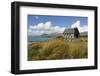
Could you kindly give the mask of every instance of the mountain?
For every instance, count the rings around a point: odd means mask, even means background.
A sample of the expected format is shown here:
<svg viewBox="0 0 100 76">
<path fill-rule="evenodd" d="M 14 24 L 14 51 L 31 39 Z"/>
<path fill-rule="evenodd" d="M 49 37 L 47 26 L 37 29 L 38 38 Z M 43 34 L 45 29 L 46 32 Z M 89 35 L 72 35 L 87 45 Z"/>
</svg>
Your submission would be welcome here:
<svg viewBox="0 0 100 76">
<path fill-rule="evenodd" d="M 62 33 L 58 33 L 54 32 L 56 33 L 44 34 L 42 34 L 41 37 L 55 37 L 62 36 Z"/>
<path fill-rule="evenodd" d="M 41 37 L 52 37 L 48 34 L 43 34 L 41 35 L 39 36 Z"/>
<path fill-rule="evenodd" d="M 80 35 L 82 37 L 87 37 L 88 36 L 88 32 L 81 32 Z"/>
<path fill-rule="evenodd" d="M 51 37 L 55 37 L 62 36 L 62 33 L 60 33 L 54 32 L 56 33 L 51 33 L 50 35 Z"/>
<path fill-rule="evenodd" d="M 56 33 L 45 34 L 45 33 L 41 35 L 34 35 L 28 37 L 55 37 L 62 36 L 62 33 L 60 33 L 54 32 Z"/>
</svg>

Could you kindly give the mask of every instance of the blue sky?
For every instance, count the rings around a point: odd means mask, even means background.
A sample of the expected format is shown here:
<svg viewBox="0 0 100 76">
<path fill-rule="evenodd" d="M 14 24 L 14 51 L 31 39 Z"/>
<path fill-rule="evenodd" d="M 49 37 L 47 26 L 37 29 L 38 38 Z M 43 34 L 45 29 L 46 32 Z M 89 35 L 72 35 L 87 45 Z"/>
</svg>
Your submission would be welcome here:
<svg viewBox="0 0 100 76">
<path fill-rule="evenodd" d="M 60 29 L 61 27 L 62 31 L 66 28 L 77 27 L 78 27 L 80 31 L 84 31 L 85 30 L 86 31 L 87 30 L 88 22 L 88 18 L 86 17 L 72 16 L 58 16 L 44 15 L 28 15 L 28 24 L 29 34 L 30 32 L 34 34 L 37 32 L 35 31 L 39 31 L 36 33 L 42 33 L 46 32 L 50 33 L 50 29 L 52 28 L 53 29 L 54 27 L 54 30 Z M 54 32 L 56 32 L 55 30 Z"/>
<path fill-rule="evenodd" d="M 54 16 L 40 15 L 28 15 L 28 26 L 33 25 L 35 25 L 42 22 L 44 23 L 48 21 L 51 21 L 53 25 L 63 26 L 66 27 L 70 27 L 75 21 L 80 20 L 81 26 L 89 24 L 88 23 L 88 19 L 87 21 L 88 18 L 87 17 L 83 17 L 71 16 Z"/>
</svg>

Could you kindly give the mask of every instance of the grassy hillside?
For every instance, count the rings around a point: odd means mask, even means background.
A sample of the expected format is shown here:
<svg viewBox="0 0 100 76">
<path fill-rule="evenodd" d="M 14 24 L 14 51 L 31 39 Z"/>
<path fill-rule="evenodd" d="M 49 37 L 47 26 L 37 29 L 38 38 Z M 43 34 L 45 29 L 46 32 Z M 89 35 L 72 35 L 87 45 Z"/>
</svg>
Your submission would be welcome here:
<svg viewBox="0 0 100 76">
<path fill-rule="evenodd" d="M 61 38 L 62 39 L 58 38 L 54 38 L 56 39 L 50 39 L 49 41 L 45 42 L 33 42 L 33 43 L 28 45 L 28 59 L 29 61 L 34 60 L 48 60 L 63 59 L 73 59 L 86 58 L 88 57 L 87 42 L 87 38 L 82 38 L 76 39 L 73 41 L 65 41 L 65 40 Z"/>
</svg>

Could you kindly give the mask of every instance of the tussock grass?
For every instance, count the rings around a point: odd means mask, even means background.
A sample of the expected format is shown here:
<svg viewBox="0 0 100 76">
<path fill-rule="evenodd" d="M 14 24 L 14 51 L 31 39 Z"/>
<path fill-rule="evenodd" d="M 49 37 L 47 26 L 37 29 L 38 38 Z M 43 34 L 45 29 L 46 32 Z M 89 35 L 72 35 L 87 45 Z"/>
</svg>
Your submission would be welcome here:
<svg viewBox="0 0 100 76">
<path fill-rule="evenodd" d="M 88 57 L 87 42 L 85 37 L 85 41 L 84 38 L 75 40 L 71 42 L 67 42 L 63 39 L 56 38 L 54 39 L 50 39 L 49 41 L 45 42 L 38 42 L 32 43 L 32 44 L 28 46 L 28 58 L 29 62 L 31 60 L 49 60 L 64 59 L 72 59 L 87 58 Z"/>
</svg>

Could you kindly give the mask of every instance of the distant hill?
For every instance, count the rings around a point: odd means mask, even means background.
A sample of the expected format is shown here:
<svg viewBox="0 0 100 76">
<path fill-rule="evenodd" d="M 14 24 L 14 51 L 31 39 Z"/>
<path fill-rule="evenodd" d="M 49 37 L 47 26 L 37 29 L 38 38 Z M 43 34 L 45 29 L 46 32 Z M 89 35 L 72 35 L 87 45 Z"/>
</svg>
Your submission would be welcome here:
<svg viewBox="0 0 100 76">
<path fill-rule="evenodd" d="M 88 32 L 81 32 L 80 35 L 82 37 L 87 37 L 88 36 Z"/>
<path fill-rule="evenodd" d="M 56 33 L 51 33 L 50 35 L 51 37 L 55 37 L 62 36 L 62 33 L 58 33 L 54 32 Z"/>
<path fill-rule="evenodd" d="M 43 34 L 39 36 L 41 37 L 57 37 L 62 35 L 62 33 L 58 33 L 56 32 L 55 33 L 47 34 Z"/>
<path fill-rule="evenodd" d="M 29 37 L 55 37 L 62 36 L 62 33 L 60 33 L 54 32 L 56 33 L 45 34 L 39 35 L 35 35 Z"/>
<path fill-rule="evenodd" d="M 41 35 L 39 36 L 41 37 L 52 37 L 48 34 L 43 34 Z"/>
</svg>

